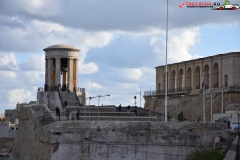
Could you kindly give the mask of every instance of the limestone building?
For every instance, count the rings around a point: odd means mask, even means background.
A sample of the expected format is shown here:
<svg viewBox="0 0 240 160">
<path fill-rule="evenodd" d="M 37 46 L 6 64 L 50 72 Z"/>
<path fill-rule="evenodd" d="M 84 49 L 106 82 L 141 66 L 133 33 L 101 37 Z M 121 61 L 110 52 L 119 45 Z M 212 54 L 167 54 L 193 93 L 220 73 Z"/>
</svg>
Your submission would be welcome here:
<svg viewBox="0 0 240 160">
<path fill-rule="evenodd" d="M 185 61 L 168 65 L 167 82 L 168 95 L 170 104 L 168 105 L 175 107 L 181 105 L 186 114 L 185 113 L 187 119 L 191 119 L 191 116 L 189 115 L 186 107 L 192 107 L 192 98 L 197 101 L 200 108 L 202 105 L 202 80 L 204 76 L 204 82 L 205 92 L 208 93 L 205 101 L 208 105 L 210 92 L 219 93 L 224 90 L 225 98 L 232 91 L 240 86 L 240 52 L 230 52 L 232 53 L 221 54 L 193 60 Z M 156 90 L 151 91 L 147 91 L 144 93 L 145 103 L 145 108 L 146 108 L 161 112 L 160 109 L 164 105 L 165 83 L 165 65 L 156 67 Z M 169 112 L 170 117 L 178 118 L 177 117 L 180 111 L 178 112 L 174 109 L 169 109 Z M 233 101 L 229 102 L 225 99 L 224 104 L 225 108 L 229 103 L 233 103 Z M 201 113 L 196 117 L 201 118 L 202 110 Z M 218 106 L 221 107 L 221 103 L 219 102 Z M 217 108 L 215 112 L 220 111 Z M 174 114 L 170 112 L 173 110 Z M 196 97 L 198 94 L 198 98 Z"/>
</svg>

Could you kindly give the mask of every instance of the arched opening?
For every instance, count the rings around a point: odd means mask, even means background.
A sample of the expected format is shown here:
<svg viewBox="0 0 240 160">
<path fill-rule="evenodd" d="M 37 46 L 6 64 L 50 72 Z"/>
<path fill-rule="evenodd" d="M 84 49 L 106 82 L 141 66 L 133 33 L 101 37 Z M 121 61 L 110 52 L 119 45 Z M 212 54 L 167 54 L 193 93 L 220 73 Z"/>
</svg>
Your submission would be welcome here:
<svg viewBox="0 0 240 160">
<path fill-rule="evenodd" d="M 219 66 L 216 62 L 213 66 L 212 77 L 212 86 L 215 88 L 219 87 Z"/>
<path fill-rule="evenodd" d="M 184 78 L 183 71 L 181 68 L 179 72 L 178 83 L 178 88 L 181 89 L 184 87 Z"/>
<path fill-rule="evenodd" d="M 208 89 L 209 87 L 209 66 L 207 65 L 205 65 L 204 70 L 204 83 L 205 89 Z"/>
<path fill-rule="evenodd" d="M 224 86 L 227 87 L 228 86 L 227 79 L 228 79 L 226 74 L 224 77 Z"/>
<path fill-rule="evenodd" d="M 198 65 L 195 70 L 194 78 L 195 86 L 196 89 L 200 89 L 200 68 Z"/>
<path fill-rule="evenodd" d="M 170 84 L 171 86 L 170 87 L 171 89 L 176 88 L 176 73 L 174 69 L 172 72 L 170 82 L 171 80 Z"/>
<path fill-rule="evenodd" d="M 187 70 L 187 73 L 185 78 L 186 82 L 186 87 L 189 87 L 190 89 L 191 85 L 191 70 L 190 66 Z"/>
</svg>

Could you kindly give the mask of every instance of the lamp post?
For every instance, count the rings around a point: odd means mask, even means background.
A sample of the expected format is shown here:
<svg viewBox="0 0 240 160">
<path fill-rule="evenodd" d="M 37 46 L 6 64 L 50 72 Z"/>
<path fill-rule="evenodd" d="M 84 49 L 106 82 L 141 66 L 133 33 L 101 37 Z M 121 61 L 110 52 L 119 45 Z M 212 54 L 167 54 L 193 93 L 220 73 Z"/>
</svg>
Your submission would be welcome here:
<svg viewBox="0 0 240 160">
<path fill-rule="evenodd" d="M 150 95 L 152 95 L 151 88 L 154 87 L 152 86 L 156 84 L 152 84 L 150 88 Z"/>
<path fill-rule="evenodd" d="M 165 75 L 166 73 L 165 80 L 165 122 L 167 122 L 167 83 L 168 85 L 167 80 L 167 76 L 168 76 L 167 72 L 168 74 L 167 69 L 167 49 L 168 35 L 168 0 L 167 1 L 167 16 L 166 31 L 166 65 L 165 69 L 166 67 Z"/>
<path fill-rule="evenodd" d="M 99 95 L 95 97 L 98 97 L 98 122 L 99 120 L 99 102 L 101 97 L 111 96 L 109 95 L 111 94 L 108 94 L 103 96 Z"/>
<path fill-rule="evenodd" d="M 90 120 L 90 100 L 94 98 L 97 98 L 95 97 L 89 97 L 89 122 Z"/>
<path fill-rule="evenodd" d="M 50 110 L 49 99 L 49 95 L 47 95 L 48 103 L 48 107 Z"/>
<path fill-rule="evenodd" d="M 89 99 L 89 121 L 90 119 L 90 100 L 94 98 L 95 98 L 97 97 L 93 97 L 89 96 L 91 97 L 87 97 L 86 100 Z M 85 107 L 85 117 L 86 115 L 86 105 Z"/>
</svg>

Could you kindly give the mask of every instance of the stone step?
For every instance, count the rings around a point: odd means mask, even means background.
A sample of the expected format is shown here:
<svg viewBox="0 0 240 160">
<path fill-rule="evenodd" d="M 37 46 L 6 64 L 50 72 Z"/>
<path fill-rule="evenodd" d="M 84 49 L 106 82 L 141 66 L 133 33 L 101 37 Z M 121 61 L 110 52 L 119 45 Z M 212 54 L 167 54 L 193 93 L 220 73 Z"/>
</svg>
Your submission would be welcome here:
<svg viewBox="0 0 240 160">
<path fill-rule="evenodd" d="M 90 116 L 86 117 L 79 117 L 79 120 L 93 120 L 108 121 L 157 121 L 159 120 L 155 117 L 140 117 L 136 116 L 134 117 L 124 116 L 120 117 L 112 116 L 98 116 L 100 117 L 92 116 L 88 117 Z M 69 120 L 74 120 L 74 118 L 73 118 Z"/>
<path fill-rule="evenodd" d="M 87 113 L 83 112 L 81 112 L 80 111 L 79 116 L 85 116 L 83 115 L 90 116 L 88 115 L 93 116 L 99 116 L 97 115 L 102 116 L 135 116 L 137 115 L 133 112 L 98 112 L 100 113 L 96 112 L 85 112 Z M 72 115 L 77 114 L 77 111 L 73 112 L 75 111 L 71 112 L 71 116 L 74 116 Z"/>
</svg>

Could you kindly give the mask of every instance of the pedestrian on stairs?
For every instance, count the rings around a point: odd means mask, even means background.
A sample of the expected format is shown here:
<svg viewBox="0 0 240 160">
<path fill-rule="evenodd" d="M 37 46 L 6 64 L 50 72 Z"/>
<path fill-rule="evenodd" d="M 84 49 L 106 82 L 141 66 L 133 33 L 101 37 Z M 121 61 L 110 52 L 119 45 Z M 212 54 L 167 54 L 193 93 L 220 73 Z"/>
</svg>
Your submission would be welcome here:
<svg viewBox="0 0 240 160">
<path fill-rule="evenodd" d="M 56 116 L 59 116 L 60 114 L 60 110 L 57 106 L 56 108 Z"/>
<path fill-rule="evenodd" d="M 65 99 L 65 104 L 64 102 L 65 105 L 65 109 L 68 103 Z"/>
<path fill-rule="evenodd" d="M 77 120 L 79 120 L 79 114 L 80 114 L 78 109 L 77 116 Z"/>
<path fill-rule="evenodd" d="M 70 96 L 70 90 L 68 88 L 68 96 Z"/>
<path fill-rule="evenodd" d="M 118 108 L 118 111 L 121 112 L 121 103 Z"/>
<path fill-rule="evenodd" d="M 130 105 L 128 105 L 127 110 L 127 112 L 130 112 Z"/>
</svg>

